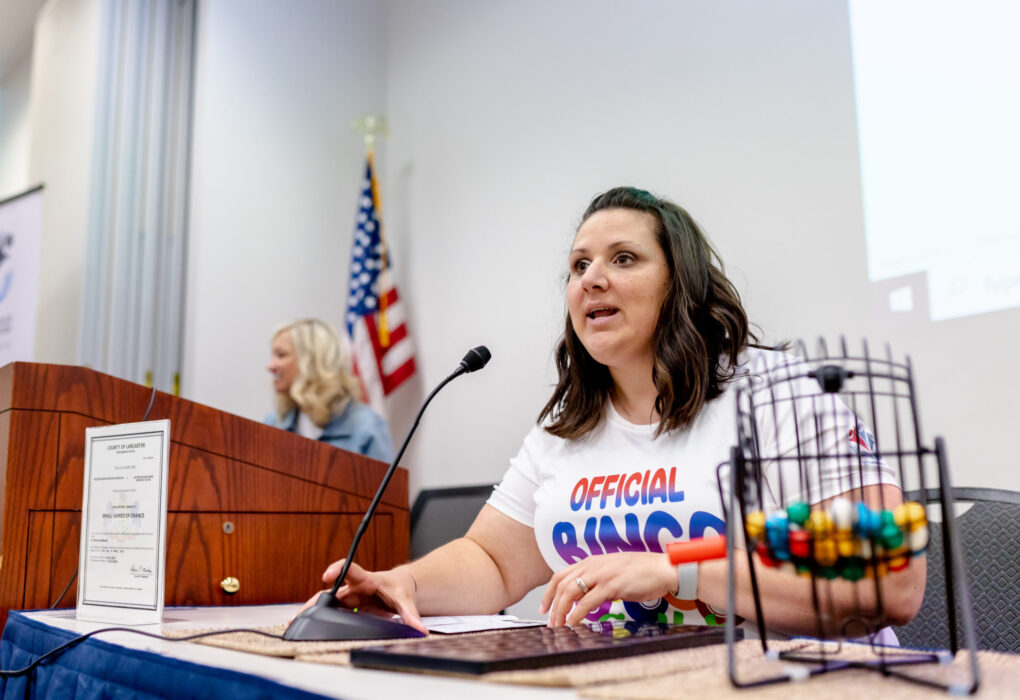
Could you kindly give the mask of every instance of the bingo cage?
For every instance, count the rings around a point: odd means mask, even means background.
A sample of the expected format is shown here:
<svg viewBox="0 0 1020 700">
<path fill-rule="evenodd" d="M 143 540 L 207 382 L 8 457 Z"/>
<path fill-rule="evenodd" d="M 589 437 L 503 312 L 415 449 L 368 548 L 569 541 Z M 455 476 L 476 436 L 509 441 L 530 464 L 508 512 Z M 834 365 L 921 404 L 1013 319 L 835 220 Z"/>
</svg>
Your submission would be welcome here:
<svg viewBox="0 0 1020 700">
<path fill-rule="evenodd" d="M 865 341 L 859 354 L 851 354 L 842 338 L 837 353 L 830 353 L 823 339 L 812 357 L 803 343 L 797 343 L 793 353 L 761 353 L 737 387 L 737 445 L 732 448 L 730 461 L 719 466 L 718 479 L 727 523 L 740 523 L 742 532 L 731 531 L 727 548 L 729 610 L 735 610 L 737 557 L 746 556 L 762 654 L 788 662 L 782 674 L 743 674 L 735 647 L 735 615 L 726 615 L 729 675 L 736 687 L 755 687 L 851 668 L 866 669 L 959 694 L 976 693 L 979 679 L 969 586 L 952 517 L 941 518 L 949 635 L 944 650 L 921 652 L 879 644 L 874 620 L 880 618 L 896 572 L 912 564 L 923 566 L 929 527 L 925 503 L 884 504 L 881 489 L 868 489 L 869 499 L 862 498 L 863 488 L 889 483 L 937 494 L 943 513 L 951 513 L 953 499 L 944 444 L 938 437 L 930 447 L 922 439 L 910 358 L 895 362 L 887 345 L 884 358 L 872 357 Z M 760 588 L 764 568 L 777 569 L 810 584 L 817 639 L 786 644 L 782 651 L 770 650 L 769 609 L 763 605 Z M 957 679 L 924 672 L 923 664 L 949 664 L 962 647 L 970 652 Z M 843 613 L 837 617 L 832 606 L 836 595 L 842 595 Z"/>
</svg>

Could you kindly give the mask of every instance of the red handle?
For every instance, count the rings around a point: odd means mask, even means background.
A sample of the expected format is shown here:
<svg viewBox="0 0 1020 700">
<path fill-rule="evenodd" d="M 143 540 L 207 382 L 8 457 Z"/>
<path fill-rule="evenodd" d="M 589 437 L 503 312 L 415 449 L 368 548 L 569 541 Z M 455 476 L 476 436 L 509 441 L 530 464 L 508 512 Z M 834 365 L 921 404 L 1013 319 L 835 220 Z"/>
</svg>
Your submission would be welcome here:
<svg viewBox="0 0 1020 700">
<path fill-rule="evenodd" d="M 673 565 L 722 558 L 726 557 L 726 537 L 722 535 L 711 537 L 694 539 L 687 541 L 676 542 L 668 544 L 666 548 L 670 561 Z"/>
</svg>

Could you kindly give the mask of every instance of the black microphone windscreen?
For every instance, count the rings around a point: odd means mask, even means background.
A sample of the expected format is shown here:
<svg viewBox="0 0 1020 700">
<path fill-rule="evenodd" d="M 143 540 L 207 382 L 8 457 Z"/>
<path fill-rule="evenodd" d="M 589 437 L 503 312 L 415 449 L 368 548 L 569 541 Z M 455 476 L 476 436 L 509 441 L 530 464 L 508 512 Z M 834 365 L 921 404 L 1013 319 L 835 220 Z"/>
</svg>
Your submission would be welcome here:
<svg viewBox="0 0 1020 700">
<path fill-rule="evenodd" d="M 465 356 L 461 362 L 461 366 L 465 368 L 466 372 L 472 372 L 481 369 L 487 364 L 491 357 L 489 350 L 484 346 L 479 346 L 470 350 Z"/>
</svg>

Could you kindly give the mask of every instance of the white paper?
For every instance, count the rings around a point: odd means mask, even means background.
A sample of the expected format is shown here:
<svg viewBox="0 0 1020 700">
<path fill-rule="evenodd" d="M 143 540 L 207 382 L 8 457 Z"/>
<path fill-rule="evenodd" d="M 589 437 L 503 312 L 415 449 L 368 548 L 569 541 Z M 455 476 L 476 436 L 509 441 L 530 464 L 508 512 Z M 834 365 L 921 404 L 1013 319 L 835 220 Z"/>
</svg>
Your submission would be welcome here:
<svg viewBox="0 0 1020 700">
<path fill-rule="evenodd" d="M 87 429 L 77 618 L 114 621 L 130 624 L 146 624 L 161 621 L 164 601 L 166 512 L 169 440 L 169 420 Z"/>
<path fill-rule="evenodd" d="M 545 626 L 547 622 L 539 620 L 522 620 L 513 615 L 470 615 L 466 616 L 435 616 L 422 618 L 425 625 L 431 632 L 447 634 L 526 627 Z"/>
</svg>

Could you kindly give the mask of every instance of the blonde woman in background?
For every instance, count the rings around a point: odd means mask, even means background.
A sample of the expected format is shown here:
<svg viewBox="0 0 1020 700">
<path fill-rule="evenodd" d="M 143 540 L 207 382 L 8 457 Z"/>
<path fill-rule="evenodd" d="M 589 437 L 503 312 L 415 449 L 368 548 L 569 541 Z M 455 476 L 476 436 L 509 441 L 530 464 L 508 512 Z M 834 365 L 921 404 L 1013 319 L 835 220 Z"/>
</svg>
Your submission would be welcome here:
<svg viewBox="0 0 1020 700">
<path fill-rule="evenodd" d="M 272 340 L 271 359 L 266 367 L 273 377 L 273 386 L 276 392 L 276 411 L 265 418 L 267 424 L 386 462 L 392 461 L 394 451 L 388 427 L 384 419 L 368 406 L 358 401 L 361 392 L 357 378 L 352 375 L 350 354 L 347 341 L 328 324 L 318 319 L 300 319 L 277 329 Z"/>
</svg>

